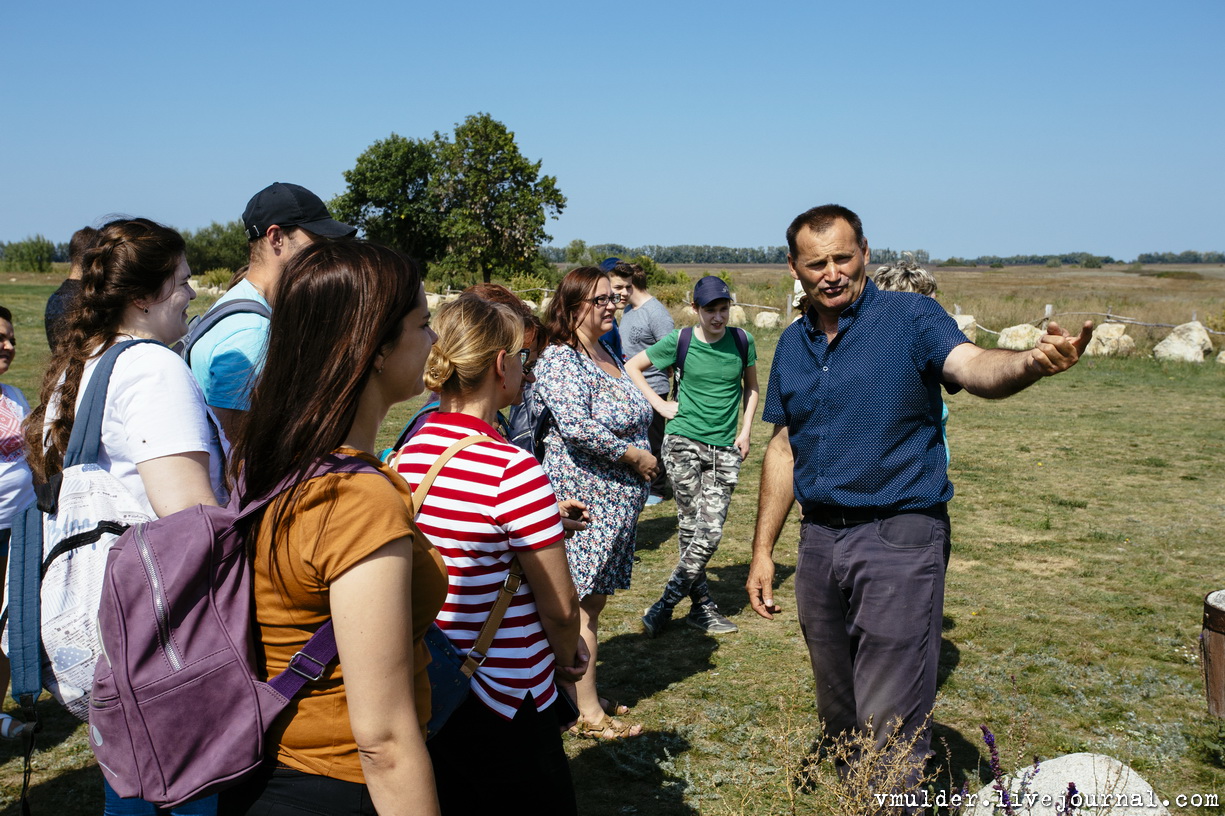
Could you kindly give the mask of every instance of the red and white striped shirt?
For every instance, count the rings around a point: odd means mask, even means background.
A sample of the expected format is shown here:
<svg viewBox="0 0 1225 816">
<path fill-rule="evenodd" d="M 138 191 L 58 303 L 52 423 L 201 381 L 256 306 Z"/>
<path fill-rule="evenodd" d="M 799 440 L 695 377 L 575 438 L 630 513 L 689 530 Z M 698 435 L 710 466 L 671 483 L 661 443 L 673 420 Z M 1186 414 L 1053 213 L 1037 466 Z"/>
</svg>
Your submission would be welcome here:
<svg viewBox="0 0 1225 816">
<path fill-rule="evenodd" d="M 482 420 L 465 414 L 436 412 L 402 449 L 396 468 L 414 491 L 437 458 L 457 440 L 477 433 L 496 439 L 496 443 L 481 442 L 462 449 L 442 467 L 417 514 L 417 524 L 437 548 L 446 563 L 449 579 L 448 595 L 436 621 L 462 655 L 471 649 L 489 613 L 517 552 L 538 550 L 565 539 L 556 497 L 547 477 L 531 454 L 511 444 Z M 493 711 L 511 720 L 529 692 L 541 711 L 555 701 L 554 657 L 542 627 L 532 591 L 525 581 L 516 593 L 489 650 L 487 658 L 473 677 L 472 691 Z"/>
</svg>

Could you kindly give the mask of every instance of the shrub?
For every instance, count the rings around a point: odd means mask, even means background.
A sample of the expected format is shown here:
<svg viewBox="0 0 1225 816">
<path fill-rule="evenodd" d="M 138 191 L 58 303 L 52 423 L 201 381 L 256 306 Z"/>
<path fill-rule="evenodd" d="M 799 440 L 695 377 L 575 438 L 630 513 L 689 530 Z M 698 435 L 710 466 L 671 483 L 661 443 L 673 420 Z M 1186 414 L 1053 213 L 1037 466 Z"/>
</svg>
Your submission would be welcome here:
<svg viewBox="0 0 1225 816">
<path fill-rule="evenodd" d="M 990 264 L 990 268 L 995 269 L 1003 269 L 1005 265 L 1004 266 L 1003 262 L 998 261 Z"/>
<path fill-rule="evenodd" d="M 1102 262 L 1097 256 L 1086 256 L 1082 262 L 1082 267 L 1088 269 L 1098 269 L 1102 268 Z"/>
<path fill-rule="evenodd" d="M 1046 268 L 1060 268 L 1062 264 L 1059 258 L 1052 257 L 1047 260 L 1045 264 Z"/>
<path fill-rule="evenodd" d="M 199 284 L 204 287 L 225 289 L 228 285 L 233 275 L 232 270 L 222 267 L 217 267 L 205 271 L 200 277 Z"/>
</svg>

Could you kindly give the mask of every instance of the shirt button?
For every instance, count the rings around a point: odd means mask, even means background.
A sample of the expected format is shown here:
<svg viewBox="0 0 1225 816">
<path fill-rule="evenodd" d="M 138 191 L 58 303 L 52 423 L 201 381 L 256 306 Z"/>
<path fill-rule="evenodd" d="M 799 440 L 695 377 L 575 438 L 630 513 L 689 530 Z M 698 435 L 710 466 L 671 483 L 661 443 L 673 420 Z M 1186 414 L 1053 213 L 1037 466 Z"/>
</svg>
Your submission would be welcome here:
<svg viewBox="0 0 1225 816">
<path fill-rule="evenodd" d="M 826 372 L 829 370 L 827 366 L 823 366 L 822 370 Z"/>
</svg>

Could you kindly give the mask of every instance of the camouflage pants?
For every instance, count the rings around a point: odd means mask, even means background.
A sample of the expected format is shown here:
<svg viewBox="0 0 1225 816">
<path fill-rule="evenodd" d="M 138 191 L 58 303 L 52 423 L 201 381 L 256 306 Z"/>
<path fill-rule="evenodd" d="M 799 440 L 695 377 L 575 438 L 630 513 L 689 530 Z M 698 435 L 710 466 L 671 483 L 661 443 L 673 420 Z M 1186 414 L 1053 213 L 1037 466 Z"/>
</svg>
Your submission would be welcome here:
<svg viewBox="0 0 1225 816">
<path fill-rule="evenodd" d="M 742 457 L 734 446 L 723 447 L 704 444 L 682 436 L 669 434 L 664 437 L 662 454 L 673 489 L 678 518 L 679 561 L 668 583 L 668 594 L 691 597 L 695 603 L 701 603 L 708 597 L 705 568 L 719 545 L 732 494 L 737 483 Z"/>
</svg>

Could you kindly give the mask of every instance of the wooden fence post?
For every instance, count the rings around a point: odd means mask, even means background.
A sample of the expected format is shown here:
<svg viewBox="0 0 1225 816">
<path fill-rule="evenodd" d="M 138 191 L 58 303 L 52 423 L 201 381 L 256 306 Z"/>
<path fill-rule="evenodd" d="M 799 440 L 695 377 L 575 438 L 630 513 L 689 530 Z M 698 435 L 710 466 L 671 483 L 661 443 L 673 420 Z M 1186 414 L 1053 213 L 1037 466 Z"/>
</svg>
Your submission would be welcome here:
<svg viewBox="0 0 1225 816">
<path fill-rule="evenodd" d="M 1203 627 L 1200 639 L 1201 660 L 1209 715 L 1216 717 L 1225 717 L 1225 590 L 1218 590 L 1207 594 L 1204 602 Z"/>
</svg>

